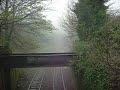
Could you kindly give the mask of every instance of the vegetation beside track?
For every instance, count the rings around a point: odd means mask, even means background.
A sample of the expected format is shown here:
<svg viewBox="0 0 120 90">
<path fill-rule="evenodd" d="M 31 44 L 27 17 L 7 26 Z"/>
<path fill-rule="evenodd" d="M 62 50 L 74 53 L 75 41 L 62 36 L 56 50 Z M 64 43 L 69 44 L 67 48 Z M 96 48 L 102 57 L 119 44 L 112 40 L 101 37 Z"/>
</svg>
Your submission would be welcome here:
<svg viewBox="0 0 120 90">
<path fill-rule="evenodd" d="M 85 88 L 85 90 L 120 90 L 120 16 L 116 15 L 117 14 L 111 15 L 107 13 L 107 8 L 104 3 L 105 3 L 105 0 L 77 0 L 80 1 L 76 4 L 75 9 L 74 11 L 77 17 L 78 21 L 77 29 L 77 33 L 79 37 L 79 40 L 76 40 L 75 45 L 75 50 L 79 57 L 79 59 L 75 60 L 72 65 L 79 82 L 82 83 Z"/>
</svg>

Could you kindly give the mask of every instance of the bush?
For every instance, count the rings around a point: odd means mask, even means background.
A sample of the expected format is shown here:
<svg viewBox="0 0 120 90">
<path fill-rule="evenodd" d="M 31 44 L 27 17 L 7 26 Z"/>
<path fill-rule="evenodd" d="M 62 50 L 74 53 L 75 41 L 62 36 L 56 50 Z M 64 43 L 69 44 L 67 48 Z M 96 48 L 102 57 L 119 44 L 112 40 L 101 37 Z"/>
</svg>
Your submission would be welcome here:
<svg viewBox="0 0 120 90">
<path fill-rule="evenodd" d="M 95 46 L 94 48 L 92 47 L 93 45 L 91 42 L 82 42 L 77 46 L 77 50 L 76 50 L 79 55 L 79 60 L 76 60 L 72 65 L 74 69 L 76 75 L 78 79 L 78 81 L 82 82 L 82 83 L 85 88 L 85 90 L 107 90 L 108 88 L 108 76 L 109 76 L 106 68 L 104 63 L 98 61 L 101 61 L 97 59 L 99 59 L 98 55 L 99 56 L 97 52 L 95 52 Z M 87 43 L 91 43 L 92 44 L 89 44 Z M 78 47 L 79 45 L 79 49 Z"/>
<path fill-rule="evenodd" d="M 85 90 L 120 90 L 120 22 L 119 17 L 115 17 L 111 22 L 105 24 L 105 26 L 101 27 L 101 29 L 100 30 L 93 33 L 93 38 L 88 40 L 89 41 L 77 41 L 77 43 L 76 50 L 75 50 L 79 57 L 79 59 L 77 60 L 72 64 L 74 69 L 75 73 L 79 80 L 77 81 L 81 81 L 82 78 L 82 82 L 85 88 Z"/>
</svg>

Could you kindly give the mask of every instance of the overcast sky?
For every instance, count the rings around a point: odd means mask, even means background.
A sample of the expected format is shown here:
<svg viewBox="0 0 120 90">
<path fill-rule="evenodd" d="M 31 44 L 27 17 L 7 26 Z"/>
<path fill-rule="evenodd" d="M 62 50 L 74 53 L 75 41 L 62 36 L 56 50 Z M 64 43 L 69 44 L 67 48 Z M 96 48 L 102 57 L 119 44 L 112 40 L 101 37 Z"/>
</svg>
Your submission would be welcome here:
<svg viewBox="0 0 120 90">
<path fill-rule="evenodd" d="M 72 50 L 72 43 L 70 39 L 66 37 L 66 33 L 67 34 L 60 25 L 60 21 L 61 23 L 60 18 L 62 18 L 66 13 L 66 9 L 68 4 L 68 0 L 49 0 L 46 2 L 44 3 L 48 5 L 46 6 L 51 9 L 53 9 L 48 12 L 44 12 L 44 13 L 47 17 L 47 19 L 51 20 L 53 24 L 57 29 L 58 30 L 53 30 L 52 33 L 48 33 L 51 35 L 46 34 L 48 37 L 48 41 L 43 42 L 42 44 L 42 46 L 40 42 L 41 47 L 43 48 L 38 48 L 34 50 L 30 51 L 33 52 L 71 52 Z M 109 3 L 109 4 L 112 3 L 114 4 L 109 8 L 115 9 L 119 7 L 119 3 L 117 2 L 120 2 L 119 0 L 111 0 Z"/>
<path fill-rule="evenodd" d="M 47 2 L 48 7 L 52 9 L 53 10 L 47 11 L 49 12 L 44 12 L 45 15 L 47 15 L 47 19 L 51 20 L 54 26 L 59 26 L 59 22 L 61 17 L 64 16 L 66 11 L 67 5 L 68 0 L 48 0 L 48 4 Z"/>
<path fill-rule="evenodd" d="M 112 4 L 110 7 L 110 9 L 114 9 L 115 10 L 120 9 L 120 0 L 110 0 L 108 4 Z"/>
<path fill-rule="evenodd" d="M 47 18 L 52 21 L 53 25 L 59 28 L 60 24 L 59 26 L 60 20 L 60 18 L 64 16 L 66 12 L 67 4 L 68 6 L 68 1 L 71 1 L 69 0 L 48 0 L 48 6 L 54 10 L 52 10 L 50 11 L 45 13 L 46 16 L 47 14 Z M 110 10 L 115 10 L 120 9 L 120 0 L 110 0 L 108 4 L 107 2 L 107 5 L 113 4 L 110 6 Z"/>
</svg>

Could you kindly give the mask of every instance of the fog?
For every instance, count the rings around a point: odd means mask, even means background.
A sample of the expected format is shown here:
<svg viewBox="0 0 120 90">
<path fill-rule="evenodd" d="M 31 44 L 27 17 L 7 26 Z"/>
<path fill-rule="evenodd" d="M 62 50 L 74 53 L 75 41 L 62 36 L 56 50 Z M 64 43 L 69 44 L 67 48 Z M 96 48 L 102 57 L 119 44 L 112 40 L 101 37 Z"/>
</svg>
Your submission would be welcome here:
<svg viewBox="0 0 120 90">
<path fill-rule="evenodd" d="M 58 30 L 53 30 L 52 32 L 48 33 L 47 34 L 47 38 L 45 39 L 47 39 L 45 43 L 45 41 L 41 43 L 40 44 L 40 48 L 36 48 L 36 49 L 30 51 L 30 52 L 39 53 L 41 52 L 46 53 L 57 53 L 68 52 L 72 52 L 71 40 L 68 38 L 67 37 L 65 33 L 66 32 L 62 32 Z"/>
<path fill-rule="evenodd" d="M 29 47 L 26 47 L 26 49 L 20 48 L 15 48 L 13 51 L 13 53 L 61 53 L 68 52 L 72 52 L 72 42 L 70 38 L 68 37 L 66 32 L 57 30 L 53 30 L 51 31 L 46 31 L 42 32 L 42 35 L 40 36 L 34 36 L 34 37 L 36 41 L 34 41 L 35 43 L 35 45 L 38 45 L 36 47 L 27 49 Z M 29 36 L 25 35 L 28 37 L 31 37 Z"/>
<path fill-rule="evenodd" d="M 37 36 L 35 35 L 31 37 L 35 38 L 35 41 L 34 41 L 37 46 L 34 49 L 32 48 L 28 50 L 20 48 L 19 49 L 15 49 L 14 48 L 13 53 L 57 53 L 68 52 L 72 52 L 72 42 L 70 38 L 69 38 L 67 34 L 64 30 L 59 24 L 61 22 L 60 19 L 61 18 L 65 15 L 66 11 L 67 5 L 68 0 L 49 0 L 42 3 L 46 5 L 49 10 L 50 8 L 50 10 L 42 12 L 42 13 L 45 17 L 46 21 L 50 21 L 54 27 L 53 30 L 49 31 L 45 30 L 45 31 L 38 30 L 38 33 L 42 33 L 42 35 L 41 36 Z M 24 35 L 24 37 L 29 38 L 29 37 L 31 38 L 30 34 L 29 36 L 23 33 Z M 32 43 L 32 40 L 31 41 Z"/>
<path fill-rule="evenodd" d="M 46 20 L 50 20 L 52 24 L 55 28 L 50 32 L 46 30 L 43 34 L 42 36 L 38 37 L 37 36 L 36 43 L 39 46 L 33 49 L 27 50 L 27 51 L 23 49 L 15 50 L 14 49 L 14 53 L 42 53 L 42 52 L 46 53 L 50 53 L 54 52 L 58 53 L 63 52 L 72 52 L 72 41 L 68 36 L 66 32 L 63 30 L 65 29 L 60 26 L 61 18 L 65 16 L 67 8 L 68 2 L 69 1 L 71 0 L 48 0 L 48 1 L 43 3 L 49 6 L 46 8 L 52 9 L 47 11 L 48 12 L 43 12 L 43 16 L 44 15 L 46 16 Z M 109 9 L 110 10 L 118 9 L 119 4 L 119 0 L 109 0 L 111 1 L 106 4 L 108 5 L 112 4 Z M 41 31 L 40 32 L 41 34 Z M 36 36 L 35 37 L 36 39 Z"/>
</svg>

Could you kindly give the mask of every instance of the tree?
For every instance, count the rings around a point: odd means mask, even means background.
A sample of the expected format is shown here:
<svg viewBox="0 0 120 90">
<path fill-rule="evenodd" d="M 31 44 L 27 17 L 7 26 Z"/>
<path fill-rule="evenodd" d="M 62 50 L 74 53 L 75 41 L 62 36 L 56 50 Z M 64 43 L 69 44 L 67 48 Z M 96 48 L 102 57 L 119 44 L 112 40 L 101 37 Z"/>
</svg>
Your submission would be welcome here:
<svg viewBox="0 0 120 90">
<path fill-rule="evenodd" d="M 106 11 L 107 13 L 107 7 L 103 4 L 108 1 L 104 0 L 77 0 L 80 1 L 76 4 L 75 9 L 74 11 L 77 17 L 78 21 L 77 29 L 77 33 L 79 37 L 79 41 L 77 43 L 76 52 L 77 52 L 79 56 L 79 60 L 76 60 L 73 64 L 74 69 L 76 74 L 80 79 L 80 80 L 85 86 L 85 90 L 107 90 L 109 89 L 108 84 L 108 80 L 109 76 L 108 72 L 108 68 L 106 68 L 106 63 L 104 62 L 107 60 L 103 58 L 106 56 L 106 53 L 104 53 L 104 49 L 101 47 L 104 47 L 102 42 L 102 44 L 103 45 L 100 45 L 100 41 L 102 41 L 101 42 L 107 41 L 102 38 L 103 40 L 97 41 L 101 38 L 99 33 L 99 36 L 98 33 L 105 30 L 103 28 L 107 21 L 107 16 L 108 18 Z M 107 46 L 104 43 L 105 47 Z M 82 77 L 82 81 L 81 79 Z M 103 32 L 102 33 L 103 35 Z"/>
<path fill-rule="evenodd" d="M 15 46 L 19 47 L 20 46 L 24 47 L 25 41 L 26 43 L 25 48 L 29 46 L 31 46 L 35 45 L 34 43 L 25 39 L 26 38 L 25 33 L 28 35 L 30 35 L 30 33 L 35 35 L 35 34 L 39 32 L 40 33 L 38 29 L 45 30 L 45 29 L 48 30 L 53 28 L 51 24 L 44 19 L 43 20 L 43 15 L 41 14 L 42 10 L 46 9 L 41 4 L 43 0 L 12 0 L 3 0 L 1 1 L 0 16 L 0 25 L 1 41 L 1 45 L 3 48 L 6 47 L 10 48 Z M 36 39 L 32 38 L 30 38 L 34 40 Z"/>
<path fill-rule="evenodd" d="M 71 44 L 73 48 L 73 44 L 74 44 L 76 40 L 78 40 L 77 30 L 78 20 L 75 13 L 74 12 L 76 2 L 74 0 L 70 0 L 70 2 L 68 2 L 65 15 L 63 15 L 65 16 L 61 18 L 61 24 L 60 24 L 62 28 L 66 31 L 67 35 L 67 38 L 70 38 L 72 44 Z"/>
<path fill-rule="evenodd" d="M 106 11 L 107 7 L 103 4 L 108 0 L 104 1 L 106 0 L 79 0 L 79 1 L 76 5 L 76 9 L 74 11 L 77 16 L 79 25 L 78 24 L 78 28 L 77 31 L 80 38 L 81 39 L 88 39 L 91 37 L 88 37 L 96 31 L 100 30 L 100 27 L 104 25 L 106 16 Z"/>
</svg>

